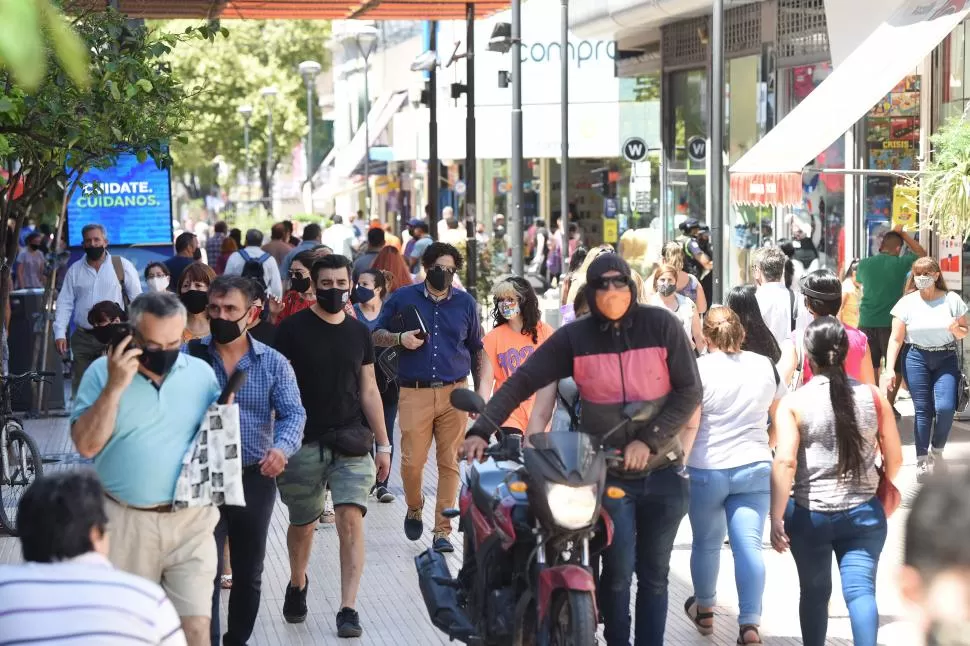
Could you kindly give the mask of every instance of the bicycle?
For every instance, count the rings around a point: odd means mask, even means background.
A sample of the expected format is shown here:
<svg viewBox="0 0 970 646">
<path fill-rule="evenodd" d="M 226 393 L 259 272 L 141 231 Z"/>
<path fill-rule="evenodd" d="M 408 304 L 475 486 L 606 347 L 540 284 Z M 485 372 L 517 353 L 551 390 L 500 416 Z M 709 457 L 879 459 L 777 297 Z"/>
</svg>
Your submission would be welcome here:
<svg viewBox="0 0 970 646">
<path fill-rule="evenodd" d="M 17 536 L 16 517 L 19 504 L 24 492 L 43 472 L 43 464 L 40 451 L 34 439 L 24 430 L 22 422 L 13 415 L 11 390 L 14 384 L 47 382 L 56 375 L 51 372 L 28 372 L 18 375 L 10 375 L 0 378 L 0 527 L 10 535 Z"/>
</svg>

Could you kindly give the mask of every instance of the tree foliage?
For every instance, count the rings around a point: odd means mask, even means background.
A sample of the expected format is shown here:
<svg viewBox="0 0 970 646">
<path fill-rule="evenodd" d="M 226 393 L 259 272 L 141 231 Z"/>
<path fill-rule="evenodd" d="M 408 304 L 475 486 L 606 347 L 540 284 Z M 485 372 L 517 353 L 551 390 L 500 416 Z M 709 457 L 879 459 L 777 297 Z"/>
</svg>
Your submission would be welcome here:
<svg viewBox="0 0 970 646">
<path fill-rule="evenodd" d="M 270 185 L 267 170 L 267 146 L 268 104 L 261 95 L 261 90 L 271 86 L 279 90 L 272 104 L 274 153 L 272 161 L 274 172 L 307 132 L 305 85 L 298 72 L 298 64 L 305 60 L 314 60 L 326 66 L 330 60 L 326 45 L 330 32 L 329 23 L 310 21 L 245 21 L 231 24 L 229 37 L 210 46 L 180 47 L 168 56 L 174 71 L 189 84 L 202 86 L 202 91 L 190 98 L 189 141 L 172 147 L 176 171 L 179 176 L 197 176 L 210 173 L 213 162 L 220 157 L 234 171 L 242 171 L 247 167 L 244 140 L 244 119 L 237 108 L 248 104 L 254 108 L 250 121 L 250 167 L 260 178 L 263 198 L 269 197 Z M 186 23 L 174 21 L 164 24 L 167 30 L 180 31 Z"/>
<path fill-rule="evenodd" d="M 924 223 L 945 238 L 960 238 L 964 240 L 970 238 L 970 125 L 965 114 L 946 123 L 930 138 L 932 154 L 929 160 L 923 164 L 920 175 L 909 180 L 909 185 L 919 189 L 921 198 L 926 204 Z"/>
<path fill-rule="evenodd" d="M 81 38 L 73 31 L 65 18 L 49 0 L 0 0 L 0 66 L 13 74 L 19 85 L 32 90 L 37 88 L 44 78 L 48 62 L 45 48 L 49 46 L 55 54 L 58 62 L 76 85 L 87 88 L 88 82 L 87 68 L 89 55 Z"/>
</svg>

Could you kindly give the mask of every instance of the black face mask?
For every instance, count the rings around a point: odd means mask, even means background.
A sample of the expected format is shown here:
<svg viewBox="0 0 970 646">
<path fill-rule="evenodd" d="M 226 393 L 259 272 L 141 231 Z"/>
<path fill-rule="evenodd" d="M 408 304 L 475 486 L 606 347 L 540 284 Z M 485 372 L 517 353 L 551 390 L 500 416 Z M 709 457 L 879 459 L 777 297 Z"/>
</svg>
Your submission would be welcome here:
<svg viewBox="0 0 970 646">
<path fill-rule="evenodd" d="M 190 314 L 199 314 L 205 311 L 208 304 L 208 293 L 200 290 L 191 290 L 180 293 L 180 299 Z"/>
<path fill-rule="evenodd" d="M 40 245 L 38 244 L 29 244 L 28 246 L 32 251 L 36 251 L 40 249 Z"/>
<path fill-rule="evenodd" d="M 181 353 L 180 349 L 166 350 L 156 349 L 150 350 L 144 348 L 139 358 L 141 364 L 150 372 L 163 377 L 170 371 L 177 361 Z"/>
<path fill-rule="evenodd" d="M 328 289 L 317 289 L 316 294 L 317 302 L 324 311 L 330 314 L 337 314 L 342 310 L 348 298 L 349 291 L 337 288 L 330 288 Z"/>
<path fill-rule="evenodd" d="M 301 294 L 306 293 L 309 289 L 311 285 L 311 281 L 309 277 L 290 277 L 290 289 Z"/>
<path fill-rule="evenodd" d="M 444 291 L 450 284 L 453 274 L 440 267 L 436 266 L 427 271 L 427 282 L 435 291 Z"/>
<path fill-rule="evenodd" d="M 236 320 L 222 319 L 218 318 L 210 320 L 210 332 L 213 340 L 220 345 L 226 345 L 231 343 L 243 335 L 244 329 L 239 328 L 239 323 L 250 316 L 248 312 Z"/>
<path fill-rule="evenodd" d="M 84 249 L 86 256 L 87 260 L 92 261 L 96 261 L 101 259 L 106 251 L 104 247 L 85 247 Z"/>
<path fill-rule="evenodd" d="M 193 259 L 197 261 L 198 261 L 202 259 L 202 255 L 201 248 L 197 248 L 193 254 Z"/>
<path fill-rule="evenodd" d="M 103 326 L 96 326 L 90 329 L 92 334 L 98 342 L 104 345 L 114 345 L 118 343 L 127 336 L 131 334 L 131 326 L 127 323 L 110 323 Z"/>
</svg>

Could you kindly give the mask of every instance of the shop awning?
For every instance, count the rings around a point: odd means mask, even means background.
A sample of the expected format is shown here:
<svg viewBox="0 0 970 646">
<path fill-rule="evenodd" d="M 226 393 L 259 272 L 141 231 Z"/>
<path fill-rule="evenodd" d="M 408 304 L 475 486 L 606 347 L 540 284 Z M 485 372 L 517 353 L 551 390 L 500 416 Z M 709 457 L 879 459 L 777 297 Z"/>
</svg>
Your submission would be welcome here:
<svg viewBox="0 0 970 646">
<path fill-rule="evenodd" d="M 393 93 L 379 99 L 371 108 L 367 117 L 370 139 L 370 147 L 375 144 L 389 125 L 394 116 L 406 102 L 409 94 L 405 91 Z M 341 179 L 349 178 L 361 163 L 367 153 L 368 146 L 365 142 L 365 129 L 362 125 L 355 134 L 351 142 L 343 149 L 338 152 L 334 163 L 332 176 Z"/>
<path fill-rule="evenodd" d="M 737 204 L 753 206 L 771 206 L 775 207 L 796 206 L 802 204 L 803 189 L 801 173 L 771 173 L 767 174 L 753 173 L 731 174 L 730 187 L 732 202 Z"/>
<path fill-rule="evenodd" d="M 773 183 L 776 187 L 800 181 L 802 169 L 847 131 L 882 99 L 934 49 L 970 12 L 970 0 L 906 0 L 897 11 L 854 50 L 837 69 L 763 138 L 732 166 L 732 201 L 750 203 L 757 197 L 750 192 L 744 193 L 745 187 L 762 190 Z"/>
</svg>

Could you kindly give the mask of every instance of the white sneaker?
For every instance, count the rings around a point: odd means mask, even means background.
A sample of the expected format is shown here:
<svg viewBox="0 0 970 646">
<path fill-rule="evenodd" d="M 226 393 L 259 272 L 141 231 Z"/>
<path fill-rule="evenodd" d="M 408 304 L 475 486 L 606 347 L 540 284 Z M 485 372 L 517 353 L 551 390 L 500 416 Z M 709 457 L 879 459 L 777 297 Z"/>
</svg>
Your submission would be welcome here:
<svg viewBox="0 0 970 646">
<path fill-rule="evenodd" d="M 931 467 L 929 461 L 926 457 L 919 457 L 917 464 L 917 482 L 921 484 L 927 479 L 931 472 Z"/>
<path fill-rule="evenodd" d="M 944 474 L 946 471 L 946 464 L 943 455 L 943 449 L 930 448 L 929 458 L 931 473 L 936 474 Z"/>
</svg>

